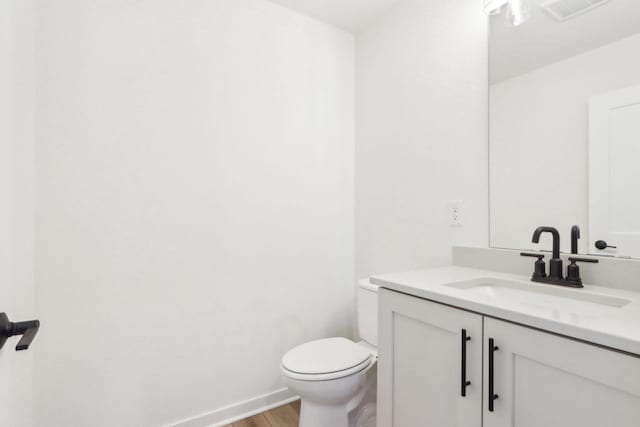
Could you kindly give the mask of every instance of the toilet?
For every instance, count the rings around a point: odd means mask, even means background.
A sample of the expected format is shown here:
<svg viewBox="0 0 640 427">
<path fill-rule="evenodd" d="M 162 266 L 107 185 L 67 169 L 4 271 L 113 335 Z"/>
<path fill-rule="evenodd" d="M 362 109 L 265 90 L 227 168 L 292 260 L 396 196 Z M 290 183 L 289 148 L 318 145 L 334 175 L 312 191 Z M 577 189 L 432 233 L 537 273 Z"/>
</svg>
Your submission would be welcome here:
<svg viewBox="0 0 640 427">
<path fill-rule="evenodd" d="M 357 343 L 341 337 L 323 339 L 309 342 L 294 348 L 282 357 L 281 368 L 286 383 L 290 390 L 301 397 L 302 401 L 299 427 L 376 427 L 376 388 L 378 287 L 366 279 L 358 282 L 357 308 L 358 312 L 358 330 L 362 341 Z"/>
</svg>

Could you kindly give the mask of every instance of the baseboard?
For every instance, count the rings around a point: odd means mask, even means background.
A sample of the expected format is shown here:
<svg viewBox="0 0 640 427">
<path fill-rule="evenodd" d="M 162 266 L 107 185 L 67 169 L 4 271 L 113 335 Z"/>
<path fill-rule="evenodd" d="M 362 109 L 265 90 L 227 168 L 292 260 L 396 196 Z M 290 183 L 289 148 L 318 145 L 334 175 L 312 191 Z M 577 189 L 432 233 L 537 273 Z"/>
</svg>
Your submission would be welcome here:
<svg viewBox="0 0 640 427">
<path fill-rule="evenodd" d="M 298 396 L 294 395 L 289 389 L 284 388 L 279 390 L 266 394 L 241 402 L 173 424 L 169 427 L 218 427 L 227 425 L 239 420 L 250 417 L 257 414 L 288 403 L 297 400 Z"/>
</svg>

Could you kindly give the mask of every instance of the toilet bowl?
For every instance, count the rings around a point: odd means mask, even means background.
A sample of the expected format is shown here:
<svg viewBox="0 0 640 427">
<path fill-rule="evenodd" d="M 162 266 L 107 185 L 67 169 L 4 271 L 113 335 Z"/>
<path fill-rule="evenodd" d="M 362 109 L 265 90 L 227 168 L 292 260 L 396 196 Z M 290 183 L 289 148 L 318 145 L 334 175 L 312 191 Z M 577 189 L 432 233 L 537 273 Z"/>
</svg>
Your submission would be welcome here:
<svg viewBox="0 0 640 427">
<path fill-rule="evenodd" d="M 282 357 L 281 368 L 286 384 L 290 390 L 301 397 L 302 401 L 299 427 L 376 427 L 376 418 L 377 318 L 377 286 L 370 284 L 368 280 L 361 280 L 358 289 L 358 327 L 363 341 L 357 343 L 341 337 L 323 339 L 309 342 L 294 348 Z"/>
</svg>

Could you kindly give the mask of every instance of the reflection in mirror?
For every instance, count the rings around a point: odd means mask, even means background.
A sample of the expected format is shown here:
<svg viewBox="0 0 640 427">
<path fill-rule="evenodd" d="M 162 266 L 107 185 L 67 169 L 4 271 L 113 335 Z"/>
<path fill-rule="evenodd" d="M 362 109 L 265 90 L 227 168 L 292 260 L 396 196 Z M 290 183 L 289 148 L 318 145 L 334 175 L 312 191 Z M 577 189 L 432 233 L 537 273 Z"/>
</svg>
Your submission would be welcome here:
<svg viewBox="0 0 640 427">
<path fill-rule="evenodd" d="M 640 0 L 530 0 L 531 19 L 515 28 L 501 15 L 490 16 L 490 175 L 491 243 L 493 247 L 524 249 L 550 248 L 550 242 L 531 244 L 531 233 L 539 225 L 556 226 L 562 233 L 562 252 L 570 251 L 569 231 L 575 223 L 583 229 L 579 248 L 582 253 L 640 258 L 640 142 Z"/>
</svg>

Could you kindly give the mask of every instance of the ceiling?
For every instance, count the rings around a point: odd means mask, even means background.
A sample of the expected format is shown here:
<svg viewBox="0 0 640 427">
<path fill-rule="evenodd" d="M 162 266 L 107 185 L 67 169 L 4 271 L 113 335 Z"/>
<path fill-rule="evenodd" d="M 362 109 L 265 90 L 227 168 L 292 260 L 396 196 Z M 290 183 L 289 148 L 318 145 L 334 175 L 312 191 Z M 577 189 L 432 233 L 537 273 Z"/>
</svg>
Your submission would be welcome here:
<svg viewBox="0 0 640 427">
<path fill-rule="evenodd" d="M 400 0 L 270 0 L 270 1 L 315 18 L 353 33 L 355 33 L 362 29 L 379 15 Z"/>
<path fill-rule="evenodd" d="M 613 0 L 597 8 L 564 22 L 559 22 L 548 15 L 538 6 L 548 0 L 531 0 L 533 8 L 533 17 L 519 27 L 513 28 L 506 25 L 505 15 L 492 16 L 490 28 L 490 81 L 494 83 L 520 75 L 533 70 L 608 44 L 635 34 L 640 33 L 640 0 Z"/>
<path fill-rule="evenodd" d="M 506 25 L 505 14 L 491 17 L 490 30 L 490 81 L 493 83 L 508 79 L 630 36 L 640 32 L 640 0 L 611 0 L 607 3 L 584 14 L 560 23 L 548 15 L 538 6 L 549 0 L 530 0 L 533 5 L 533 17 L 521 26 L 514 28 Z M 380 15 L 402 0 L 268 0 L 353 33 L 359 32 Z M 470 8 L 474 2 L 481 4 L 481 0 L 470 0 Z"/>
</svg>

